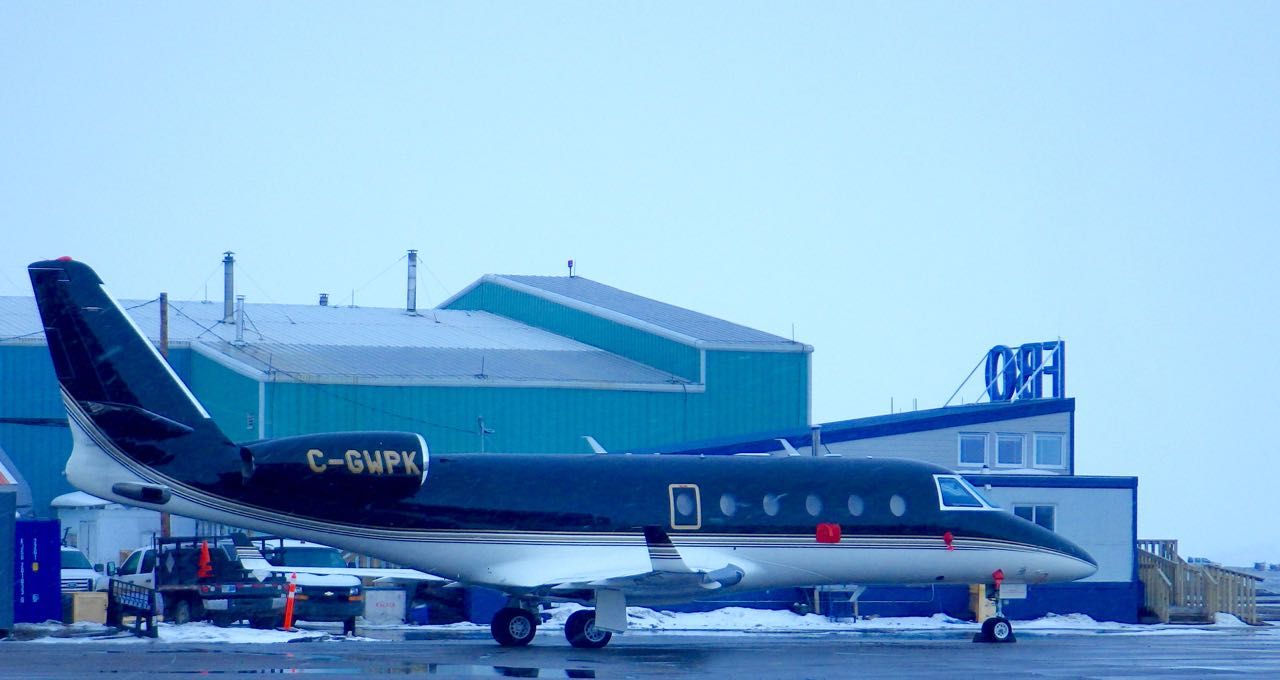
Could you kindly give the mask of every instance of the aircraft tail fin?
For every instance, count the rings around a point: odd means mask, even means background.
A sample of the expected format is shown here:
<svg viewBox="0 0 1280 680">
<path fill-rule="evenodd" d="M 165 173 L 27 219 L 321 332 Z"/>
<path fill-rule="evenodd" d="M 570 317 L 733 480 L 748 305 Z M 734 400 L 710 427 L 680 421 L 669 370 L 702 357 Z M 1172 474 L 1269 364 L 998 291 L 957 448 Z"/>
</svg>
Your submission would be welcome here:
<svg viewBox="0 0 1280 680">
<path fill-rule="evenodd" d="M 205 450 L 230 446 L 230 442 L 150 341 L 105 289 L 100 278 L 88 265 L 66 258 L 32 263 L 28 268 L 55 372 L 62 388 L 70 417 L 86 428 L 100 430 L 119 447 L 144 464 L 158 465 L 171 461 L 180 449 L 198 447 Z"/>
</svg>

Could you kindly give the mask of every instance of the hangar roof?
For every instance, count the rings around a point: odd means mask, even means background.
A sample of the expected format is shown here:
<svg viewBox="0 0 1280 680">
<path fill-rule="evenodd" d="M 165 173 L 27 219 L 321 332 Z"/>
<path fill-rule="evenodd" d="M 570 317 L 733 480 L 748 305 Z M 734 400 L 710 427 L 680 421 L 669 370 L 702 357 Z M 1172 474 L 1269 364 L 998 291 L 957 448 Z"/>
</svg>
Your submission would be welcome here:
<svg viewBox="0 0 1280 680">
<path fill-rule="evenodd" d="M 251 378 L 279 381 L 414 385 L 447 384 L 487 385 L 504 384 L 650 389 L 680 389 L 669 373 L 597 348 L 489 312 L 439 309 L 412 314 L 393 308 L 245 303 L 244 344 L 235 343 L 235 326 L 221 323 L 222 304 L 193 301 L 170 301 L 169 336 L 171 346 L 186 346 Z M 0 297 L 0 342 L 44 342 L 33 297 Z M 155 301 L 120 300 L 121 304 L 153 341 L 159 341 L 159 303 Z"/>
<path fill-rule="evenodd" d="M 584 310 L 599 316 L 663 330 L 681 340 L 712 344 L 781 347 L 804 350 L 806 346 L 775 335 L 687 309 L 644 297 L 578 276 L 486 275 L 441 304 L 442 309 L 481 284 L 488 282 L 522 291 L 555 302 Z"/>
</svg>

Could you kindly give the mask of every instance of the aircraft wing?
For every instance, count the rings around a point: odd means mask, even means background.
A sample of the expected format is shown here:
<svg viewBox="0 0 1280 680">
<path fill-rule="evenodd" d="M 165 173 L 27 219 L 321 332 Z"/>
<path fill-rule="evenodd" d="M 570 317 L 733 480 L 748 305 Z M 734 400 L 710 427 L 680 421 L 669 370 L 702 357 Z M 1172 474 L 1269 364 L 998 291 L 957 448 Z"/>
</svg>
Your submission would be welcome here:
<svg viewBox="0 0 1280 680">
<path fill-rule="evenodd" d="M 746 570 L 725 560 L 712 565 L 691 566 L 685 562 L 664 532 L 656 527 L 646 527 L 644 531 L 648 560 L 631 551 L 617 550 L 617 556 L 608 563 L 595 562 L 589 569 L 567 569 L 563 561 L 547 560 L 523 560 L 490 566 L 490 584 L 506 590 L 533 592 L 547 595 L 583 599 L 584 591 L 617 590 L 630 597 L 673 598 L 701 595 L 707 591 L 735 585 L 743 578 Z"/>
</svg>

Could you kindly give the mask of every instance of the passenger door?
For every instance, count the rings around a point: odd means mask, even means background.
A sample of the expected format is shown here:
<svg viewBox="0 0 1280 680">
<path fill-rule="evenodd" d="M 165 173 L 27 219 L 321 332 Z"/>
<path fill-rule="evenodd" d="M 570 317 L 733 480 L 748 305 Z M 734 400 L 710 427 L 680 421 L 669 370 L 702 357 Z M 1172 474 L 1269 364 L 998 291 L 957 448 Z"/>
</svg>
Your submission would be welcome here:
<svg viewBox="0 0 1280 680">
<path fill-rule="evenodd" d="M 701 528 L 700 497 L 700 492 L 697 484 L 669 484 L 669 505 L 670 527 L 676 530 L 696 530 Z"/>
</svg>

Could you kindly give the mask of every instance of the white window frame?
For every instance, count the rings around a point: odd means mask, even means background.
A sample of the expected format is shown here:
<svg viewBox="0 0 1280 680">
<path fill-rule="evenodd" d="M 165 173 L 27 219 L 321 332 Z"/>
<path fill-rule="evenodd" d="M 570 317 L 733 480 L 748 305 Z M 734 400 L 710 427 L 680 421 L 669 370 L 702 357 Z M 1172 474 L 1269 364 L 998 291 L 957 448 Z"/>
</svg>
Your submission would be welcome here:
<svg viewBox="0 0 1280 680">
<path fill-rule="evenodd" d="M 994 467 L 1011 468 L 1027 468 L 1027 437 L 1025 433 L 1004 432 L 996 434 L 996 444 L 994 452 Z M 1003 463 L 1000 459 L 1000 444 L 1002 439 L 1010 439 L 1017 438 L 1020 444 L 1021 454 L 1021 462 L 1017 463 Z"/>
<path fill-rule="evenodd" d="M 979 468 L 989 465 L 990 460 L 989 449 L 989 437 L 988 433 L 967 432 L 959 432 L 957 440 L 957 462 L 959 466 Z M 966 438 L 972 439 L 977 438 L 981 438 L 983 445 L 983 458 L 982 462 L 970 462 L 964 461 L 962 457 L 963 451 L 963 445 Z"/>
<path fill-rule="evenodd" d="M 1032 439 L 1032 450 L 1031 455 L 1033 467 L 1047 469 L 1067 469 L 1068 465 L 1068 456 L 1065 433 L 1057 432 L 1034 432 Z M 1038 458 L 1038 444 L 1041 439 L 1055 438 L 1059 440 L 1060 446 L 1061 463 L 1057 465 L 1049 464 L 1042 464 Z"/>
<path fill-rule="evenodd" d="M 1059 515 L 1058 511 L 1059 507 L 1056 503 L 1040 502 L 1024 502 L 1012 504 L 1011 510 L 1015 515 L 1018 508 L 1030 508 L 1032 517 L 1031 521 L 1041 527 L 1056 533 L 1057 520 Z M 1045 527 L 1035 521 L 1038 514 L 1037 507 L 1051 507 L 1053 514 L 1053 528 Z"/>
<path fill-rule="evenodd" d="M 988 500 L 960 475 L 940 475 L 934 475 L 939 507 L 941 511 L 948 512 L 982 511 L 999 510 L 988 504 Z M 979 506 L 950 506 L 945 503 L 940 480 L 944 478 L 956 480 L 972 494 L 975 499 L 979 502 Z"/>
</svg>

